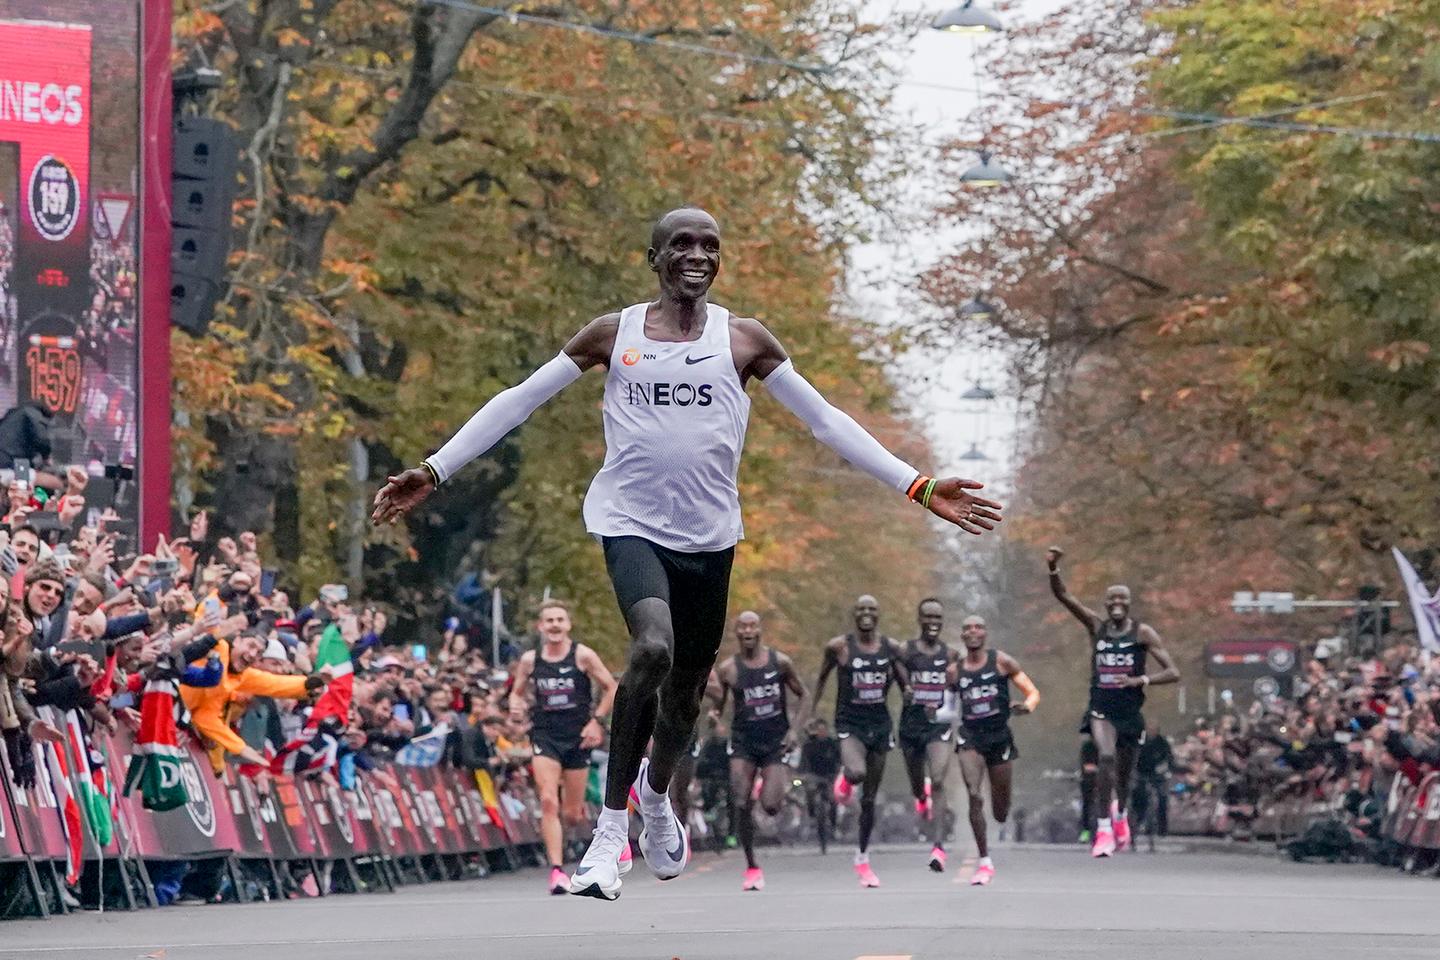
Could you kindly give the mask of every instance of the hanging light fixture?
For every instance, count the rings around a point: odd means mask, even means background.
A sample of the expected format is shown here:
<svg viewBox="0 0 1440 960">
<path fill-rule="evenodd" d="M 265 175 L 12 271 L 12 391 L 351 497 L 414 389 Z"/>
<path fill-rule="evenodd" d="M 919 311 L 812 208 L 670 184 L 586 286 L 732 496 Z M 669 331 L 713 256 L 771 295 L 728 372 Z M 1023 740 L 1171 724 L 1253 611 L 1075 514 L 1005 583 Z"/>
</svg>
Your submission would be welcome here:
<svg viewBox="0 0 1440 960">
<path fill-rule="evenodd" d="M 959 309 L 960 316 L 965 319 L 981 322 L 986 322 L 993 318 L 997 311 L 996 307 L 992 304 L 979 297 L 974 297 L 961 305 Z"/>
<path fill-rule="evenodd" d="M 983 33 L 1003 31 L 1004 27 L 997 15 L 987 8 L 976 6 L 972 0 L 966 0 L 960 6 L 937 15 L 931 25 L 933 29 L 961 33 Z"/>
<path fill-rule="evenodd" d="M 1010 174 L 1000 165 L 992 162 L 991 154 L 987 151 L 980 151 L 980 163 L 971 166 L 961 174 L 960 181 L 968 186 L 981 187 L 988 187 L 1001 185 L 1009 182 L 1011 178 Z"/>
<path fill-rule="evenodd" d="M 977 382 L 962 394 L 960 399 L 970 401 L 990 401 L 996 399 L 996 393 Z"/>
<path fill-rule="evenodd" d="M 970 449 L 959 457 L 960 460 L 977 461 L 988 461 L 990 458 L 978 448 L 978 445 L 972 442 Z"/>
</svg>

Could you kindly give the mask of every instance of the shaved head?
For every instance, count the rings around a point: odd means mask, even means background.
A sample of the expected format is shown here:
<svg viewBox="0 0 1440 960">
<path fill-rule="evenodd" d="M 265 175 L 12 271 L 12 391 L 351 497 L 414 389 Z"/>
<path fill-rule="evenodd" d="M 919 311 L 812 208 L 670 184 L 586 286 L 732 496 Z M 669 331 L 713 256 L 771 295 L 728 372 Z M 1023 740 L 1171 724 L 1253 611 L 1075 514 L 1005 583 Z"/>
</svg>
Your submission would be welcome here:
<svg viewBox="0 0 1440 960">
<path fill-rule="evenodd" d="M 671 234 L 680 226 L 685 225 L 689 226 L 702 225 L 719 232 L 719 225 L 713 216 L 699 207 L 687 206 L 670 210 L 653 223 L 650 245 L 653 249 L 660 250 Z"/>
</svg>

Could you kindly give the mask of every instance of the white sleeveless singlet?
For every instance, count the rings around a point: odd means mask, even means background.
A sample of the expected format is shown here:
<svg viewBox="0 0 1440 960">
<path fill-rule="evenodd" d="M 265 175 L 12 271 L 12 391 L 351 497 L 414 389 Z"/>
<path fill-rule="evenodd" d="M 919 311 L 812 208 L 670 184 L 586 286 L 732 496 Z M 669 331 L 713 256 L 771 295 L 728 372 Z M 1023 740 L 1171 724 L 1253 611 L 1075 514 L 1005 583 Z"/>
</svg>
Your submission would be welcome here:
<svg viewBox="0 0 1440 960">
<path fill-rule="evenodd" d="M 729 310 L 710 303 L 702 337 L 690 342 L 658 342 L 645 337 L 646 302 L 623 309 L 608 370 L 602 407 L 607 457 L 585 496 L 583 514 L 587 531 L 596 536 L 639 536 L 676 551 L 691 553 L 721 550 L 735 545 L 744 534 L 736 478 L 746 431 L 750 404 L 731 355 Z"/>
</svg>

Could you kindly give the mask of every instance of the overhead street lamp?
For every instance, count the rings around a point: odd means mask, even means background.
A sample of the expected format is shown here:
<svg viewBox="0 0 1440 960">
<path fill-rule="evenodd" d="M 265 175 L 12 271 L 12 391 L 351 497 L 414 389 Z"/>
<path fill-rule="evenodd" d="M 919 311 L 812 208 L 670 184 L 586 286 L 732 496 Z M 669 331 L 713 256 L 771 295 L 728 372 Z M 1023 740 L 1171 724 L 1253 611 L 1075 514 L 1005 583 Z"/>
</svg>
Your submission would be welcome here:
<svg viewBox="0 0 1440 960">
<path fill-rule="evenodd" d="M 980 163 L 971 166 L 961 174 L 960 181 L 968 186 L 981 187 L 991 187 L 1008 183 L 1012 176 L 999 164 L 992 162 L 992 157 L 989 151 L 980 151 Z"/>
<path fill-rule="evenodd" d="M 988 401 L 996 399 L 996 394 L 991 390 L 983 386 L 977 382 L 960 396 L 961 400 L 975 401 Z"/>
<path fill-rule="evenodd" d="M 979 297 L 975 297 L 962 304 L 959 308 L 959 313 L 963 319 L 985 322 L 993 318 L 997 311 L 994 305 Z"/>
<path fill-rule="evenodd" d="M 1004 27 L 1002 22 L 995 13 L 987 8 L 975 5 L 973 0 L 966 0 L 960 6 L 937 15 L 931 25 L 933 29 L 950 32 L 965 33 L 982 33 L 1003 31 Z"/>
</svg>

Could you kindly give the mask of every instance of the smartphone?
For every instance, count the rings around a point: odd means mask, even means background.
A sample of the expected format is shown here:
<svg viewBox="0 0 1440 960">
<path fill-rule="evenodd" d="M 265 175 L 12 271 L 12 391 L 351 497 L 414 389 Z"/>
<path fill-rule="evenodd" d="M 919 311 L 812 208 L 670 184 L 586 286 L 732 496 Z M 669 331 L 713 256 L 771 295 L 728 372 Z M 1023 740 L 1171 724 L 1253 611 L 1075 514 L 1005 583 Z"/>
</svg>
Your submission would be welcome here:
<svg viewBox="0 0 1440 960">
<path fill-rule="evenodd" d="M 405 703 L 395 703 L 393 709 L 393 717 L 400 720 L 408 720 L 411 718 L 409 705 Z"/>
<path fill-rule="evenodd" d="M 268 598 L 273 595 L 277 573 L 276 569 L 262 569 L 259 586 L 259 594 L 264 597 Z"/>
<path fill-rule="evenodd" d="M 212 596 L 205 599 L 203 606 L 206 617 L 220 616 L 221 611 L 221 603 L 218 598 Z"/>
<path fill-rule="evenodd" d="M 28 486 L 32 477 L 32 469 L 29 460 L 17 459 L 13 461 L 13 468 L 15 481 L 23 482 Z"/>
<path fill-rule="evenodd" d="M 412 655 L 418 662 L 425 662 L 427 659 L 427 647 L 423 644 L 414 644 L 412 647 Z"/>
<path fill-rule="evenodd" d="M 162 557 L 156 559 L 152 566 L 152 572 L 157 577 L 169 577 L 174 575 L 178 570 L 178 559 L 171 557 Z"/>
</svg>

